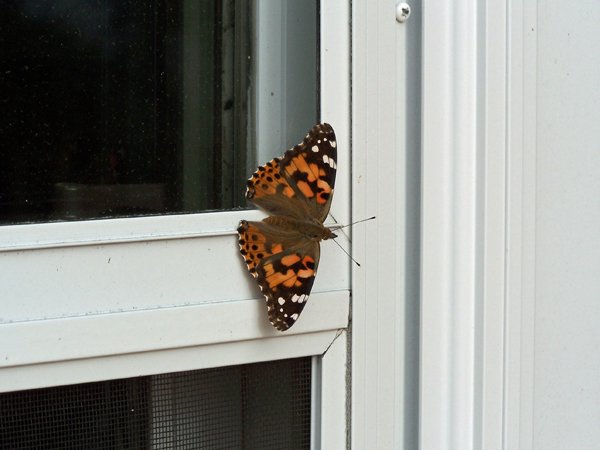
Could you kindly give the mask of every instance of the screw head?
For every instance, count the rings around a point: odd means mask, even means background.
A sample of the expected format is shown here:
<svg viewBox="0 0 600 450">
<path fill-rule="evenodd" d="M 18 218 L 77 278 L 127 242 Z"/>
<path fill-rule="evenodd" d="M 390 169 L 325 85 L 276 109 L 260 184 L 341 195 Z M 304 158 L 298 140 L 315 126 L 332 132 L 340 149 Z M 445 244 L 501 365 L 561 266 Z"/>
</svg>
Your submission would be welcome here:
<svg viewBox="0 0 600 450">
<path fill-rule="evenodd" d="M 401 2 L 396 5 L 396 18 L 397 22 L 402 23 L 404 23 L 409 17 L 411 13 L 411 10 L 410 5 L 404 2 Z"/>
</svg>

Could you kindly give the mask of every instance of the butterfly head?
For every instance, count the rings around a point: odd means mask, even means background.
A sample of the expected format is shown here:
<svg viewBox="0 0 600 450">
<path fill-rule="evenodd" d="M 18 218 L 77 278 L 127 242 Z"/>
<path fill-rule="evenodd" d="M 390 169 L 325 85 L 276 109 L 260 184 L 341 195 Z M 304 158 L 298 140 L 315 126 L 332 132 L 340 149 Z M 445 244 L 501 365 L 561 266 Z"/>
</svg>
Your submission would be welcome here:
<svg viewBox="0 0 600 450">
<path fill-rule="evenodd" d="M 313 241 L 318 241 L 332 239 L 336 238 L 337 236 L 330 228 L 326 227 L 319 222 L 315 220 L 311 222 L 304 222 L 300 228 L 307 238 Z"/>
</svg>

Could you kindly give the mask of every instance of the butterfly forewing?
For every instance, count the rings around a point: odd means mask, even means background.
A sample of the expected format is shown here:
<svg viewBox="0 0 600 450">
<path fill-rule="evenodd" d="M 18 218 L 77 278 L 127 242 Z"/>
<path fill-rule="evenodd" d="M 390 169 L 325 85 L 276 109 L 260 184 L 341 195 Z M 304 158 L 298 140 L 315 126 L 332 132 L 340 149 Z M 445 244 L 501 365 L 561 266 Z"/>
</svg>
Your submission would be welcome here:
<svg viewBox="0 0 600 450">
<path fill-rule="evenodd" d="M 248 181 L 246 197 L 272 216 L 260 222 L 242 221 L 238 229 L 240 250 L 249 271 L 257 281 L 266 299 L 269 320 L 277 329 L 284 331 L 294 324 L 304 307 L 313 285 L 320 254 L 319 241 L 331 237 L 329 231 L 322 225 L 329 211 L 332 199 L 337 167 L 337 144 L 334 131 L 329 124 L 319 124 L 312 128 L 302 142 L 286 152 L 282 158 L 275 158 L 259 168 Z"/>
<path fill-rule="evenodd" d="M 337 143 L 334 131 L 329 124 L 318 124 L 311 129 L 302 142 L 286 152 L 283 158 L 275 158 L 263 166 L 260 166 L 247 183 L 246 197 L 259 207 L 271 215 L 288 215 L 301 218 L 309 216 L 317 219 L 322 223 L 326 218 L 330 208 L 337 168 Z"/>
</svg>

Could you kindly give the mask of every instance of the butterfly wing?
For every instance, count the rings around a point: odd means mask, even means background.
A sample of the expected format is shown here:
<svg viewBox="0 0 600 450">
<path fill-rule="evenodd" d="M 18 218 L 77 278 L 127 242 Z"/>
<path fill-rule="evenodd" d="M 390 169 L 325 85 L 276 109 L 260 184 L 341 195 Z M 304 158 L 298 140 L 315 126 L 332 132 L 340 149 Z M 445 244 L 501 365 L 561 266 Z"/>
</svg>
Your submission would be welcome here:
<svg viewBox="0 0 600 450">
<path fill-rule="evenodd" d="M 319 242 L 300 239 L 301 235 L 295 229 L 289 229 L 269 223 L 269 217 L 262 222 L 241 221 L 238 229 L 240 250 L 247 265 L 249 271 L 257 281 L 266 300 L 269 320 L 274 327 L 281 331 L 285 331 L 293 325 L 302 311 L 305 305 L 313 285 L 320 254 Z"/>
<path fill-rule="evenodd" d="M 247 183 L 246 197 L 262 209 L 273 215 L 285 215 L 301 219 L 308 217 L 314 218 L 323 223 L 329 211 L 332 199 L 337 169 L 337 143 L 334 131 L 329 124 L 317 124 L 311 129 L 302 142 L 286 152 L 282 158 L 274 158 L 264 166 L 260 166 Z"/>
</svg>

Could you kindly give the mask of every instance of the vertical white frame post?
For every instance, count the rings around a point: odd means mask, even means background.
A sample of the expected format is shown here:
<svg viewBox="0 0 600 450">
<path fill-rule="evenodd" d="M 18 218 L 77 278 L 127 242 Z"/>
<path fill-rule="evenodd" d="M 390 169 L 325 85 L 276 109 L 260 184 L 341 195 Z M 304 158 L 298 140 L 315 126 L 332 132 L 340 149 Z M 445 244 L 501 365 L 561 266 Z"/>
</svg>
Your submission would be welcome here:
<svg viewBox="0 0 600 450">
<path fill-rule="evenodd" d="M 532 294 L 532 258 L 535 238 L 532 232 L 535 184 L 534 155 L 535 137 L 531 123 L 535 118 L 535 62 L 535 44 L 535 40 L 523 31 L 535 28 L 535 12 L 521 1 L 461 0 L 452 3 L 424 0 L 423 59 L 422 272 L 420 426 L 420 448 L 424 450 L 451 449 L 496 449 L 531 448 L 530 403 L 532 368 L 522 364 L 523 351 L 530 362 L 532 338 L 531 303 L 525 300 Z"/>
<path fill-rule="evenodd" d="M 352 205 L 353 221 L 376 215 L 376 220 L 353 227 L 353 255 L 362 265 L 353 268 L 352 291 L 352 338 L 351 449 L 412 449 L 417 447 L 417 359 L 418 339 L 415 323 L 418 319 L 418 210 L 419 184 L 418 165 L 419 139 L 417 114 L 419 106 L 418 51 L 420 28 L 420 2 L 411 3 L 412 12 L 408 21 L 401 23 L 396 20 L 396 4 L 392 2 L 377 2 L 360 0 L 352 2 L 353 43 L 352 80 L 353 142 Z"/>
<path fill-rule="evenodd" d="M 507 163 L 506 194 L 507 198 L 506 293 L 504 369 L 504 422 L 503 427 L 504 449 L 533 449 L 534 342 L 535 338 L 535 293 L 536 223 L 537 207 L 536 203 L 537 87 L 537 0 L 507 0 L 508 29 L 507 42 L 507 146 L 508 152 Z"/>
<path fill-rule="evenodd" d="M 421 336 L 420 449 L 474 449 L 479 429 L 476 410 L 480 392 L 475 388 L 479 372 L 476 341 L 481 294 L 481 260 L 483 253 L 481 246 L 482 217 L 481 174 L 482 156 L 479 149 L 482 143 L 480 110 L 483 92 L 480 85 L 480 19 L 482 3 L 471 0 L 458 0 L 454 2 L 425 1 L 423 9 L 423 48 L 422 209 Z"/>
<path fill-rule="evenodd" d="M 350 167 L 351 163 L 350 142 L 350 76 L 351 70 L 350 33 L 350 4 L 344 0 L 330 0 L 320 3 L 320 75 L 321 121 L 328 122 L 334 127 L 338 144 L 338 174 L 336 178 L 335 196 L 332 208 L 332 214 L 340 223 L 349 223 L 350 213 Z M 320 449 L 346 449 L 348 432 L 347 425 L 347 338 L 347 332 L 339 330 L 331 345 L 323 355 L 320 364 L 320 416 L 318 418 Z M 347 264 L 347 269 L 348 285 L 351 280 Z M 333 248 L 339 255 L 339 249 Z M 350 262 L 345 258 L 345 265 Z"/>
<path fill-rule="evenodd" d="M 477 25 L 478 3 L 471 0 L 458 0 L 454 2 L 424 1 L 423 28 L 422 228 L 421 319 L 421 349 L 420 444 L 422 449 L 473 449 L 475 429 L 475 343 L 477 304 L 480 287 L 478 283 L 478 226 L 481 219 L 478 208 L 478 146 L 481 138 L 478 132 L 478 30 Z"/>
<path fill-rule="evenodd" d="M 482 131 L 480 142 L 482 154 L 478 166 L 482 214 L 481 229 L 478 234 L 481 251 L 479 263 L 483 267 L 480 271 L 480 302 L 476 317 L 476 361 L 474 390 L 476 389 L 474 446 L 492 450 L 503 448 L 504 412 L 504 378 L 506 291 L 506 230 L 507 210 L 506 184 L 508 151 L 507 130 L 508 84 L 507 80 L 508 54 L 507 42 L 508 36 L 507 18 L 508 10 L 506 1 L 491 1 L 484 2 L 478 14 L 479 38 L 483 48 L 479 53 L 479 76 L 482 87 L 479 91 L 479 121 Z M 485 28 L 480 24 L 485 20 Z"/>
</svg>

